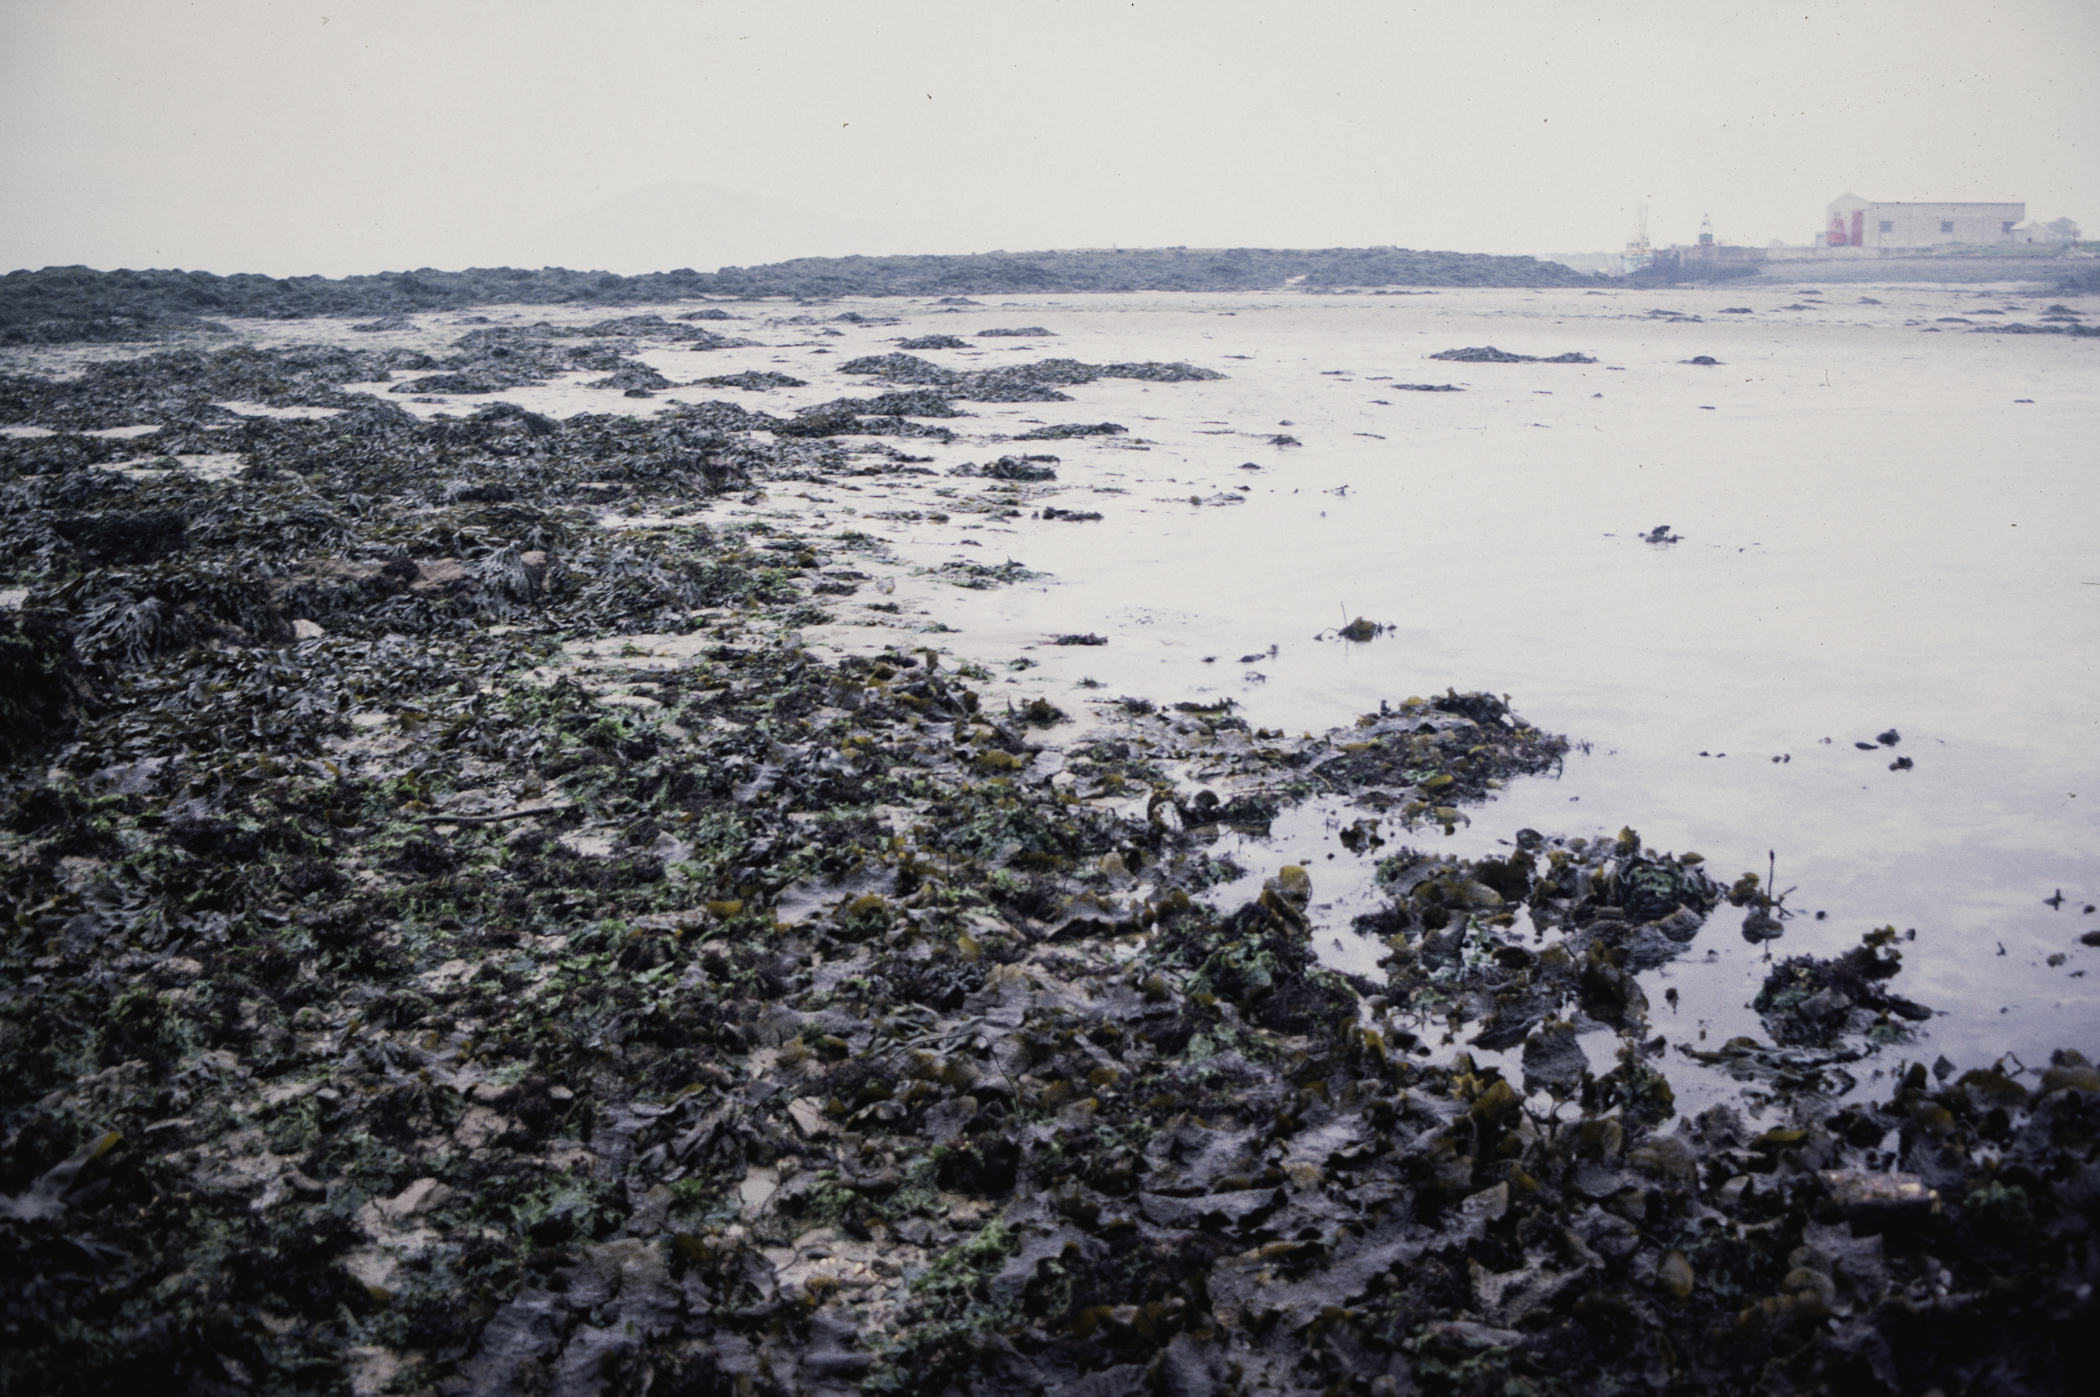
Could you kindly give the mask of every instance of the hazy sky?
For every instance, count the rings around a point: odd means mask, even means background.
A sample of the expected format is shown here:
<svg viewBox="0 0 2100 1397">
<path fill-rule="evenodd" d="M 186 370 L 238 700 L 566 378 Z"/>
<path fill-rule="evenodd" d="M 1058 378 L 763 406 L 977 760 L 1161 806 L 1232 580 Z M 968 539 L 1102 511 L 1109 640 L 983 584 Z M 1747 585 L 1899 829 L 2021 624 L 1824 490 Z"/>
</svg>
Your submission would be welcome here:
<svg viewBox="0 0 2100 1397">
<path fill-rule="evenodd" d="M 1278 3 L 1274 0 L 802 3 L 563 3 L 0 0 L 0 269 L 61 263 L 334 274 L 418 266 L 567 264 L 630 271 L 757 262 L 801 255 L 1122 245 L 1404 246 L 1493 252 L 1602 251 L 1624 243 L 1644 202 L 1657 241 L 1690 240 L 1706 212 L 1723 240 L 1806 242 L 1835 195 L 2025 199 L 2031 218 L 2072 217 L 2100 232 L 2100 2 L 2072 0 L 1863 3 Z"/>
</svg>

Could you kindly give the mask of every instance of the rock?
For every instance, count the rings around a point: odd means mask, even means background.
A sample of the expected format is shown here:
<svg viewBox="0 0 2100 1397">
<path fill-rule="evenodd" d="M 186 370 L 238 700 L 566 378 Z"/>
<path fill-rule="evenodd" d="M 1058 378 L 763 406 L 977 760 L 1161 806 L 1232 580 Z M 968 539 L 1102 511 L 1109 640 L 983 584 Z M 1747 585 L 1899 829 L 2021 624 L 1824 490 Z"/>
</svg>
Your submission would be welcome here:
<svg viewBox="0 0 2100 1397">
<path fill-rule="evenodd" d="M 1690 1263 L 1682 1252 L 1674 1249 L 1666 1253 L 1656 1267 L 1656 1280 L 1659 1287 L 1676 1300 L 1685 1301 L 1691 1296 L 1695 1283 L 1694 1271 Z"/>
<path fill-rule="evenodd" d="M 1300 866 L 1290 865 L 1282 868 L 1275 877 L 1266 881 L 1264 887 L 1293 905 L 1302 908 L 1308 904 L 1312 895 L 1312 884 L 1307 870 Z"/>
<path fill-rule="evenodd" d="M 1549 1025 L 1531 1034 L 1524 1042 L 1522 1057 L 1525 1091 L 1548 1090 L 1564 1095 L 1571 1094 L 1578 1088 L 1589 1069 L 1588 1060 L 1571 1025 L 1562 1022 Z"/>
<path fill-rule="evenodd" d="M 423 1177 L 412 1182 L 394 1197 L 380 1201 L 377 1205 L 379 1212 L 390 1221 L 399 1224 L 443 1205 L 455 1196 L 455 1191 L 433 1177 Z"/>
<path fill-rule="evenodd" d="M 1939 1210 L 1939 1196 L 1917 1176 L 1903 1173 L 1875 1173 L 1856 1170 L 1823 1170 L 1819 1175 L 1831 1206 L 1848 1222 L 1886 1224 L 1890 1221 L 1926 1215 Z"/>
<path fill-rule="evenodd" d="M 1754 945 L 1778 939 L 1784 935 L 1784 924 L 1762 907 L 1753 907 L 1746 915 L 1740 929 L 1744 940 Z"/>
<path fill-rule="evenodd" d="M 801 1098 L 789 1103 L 787 1113 L 795 1127 L 804 1137 L 812 1139 L 834 1133 L 836 1128 L 823 1114 L 821 1103 L 809 1098 Z"/>
<path fill-rule="evenodd" d="M 2100 1092 L 2100 1075 L 2083 1055 L 2073 1050 L 2058 1050 L 2052 1056 L 2052 1065 L 2043 1071 L 2041 1090 L 2045 1093 L 2066 1090 L 2085 1092 Z"/>
</svg>

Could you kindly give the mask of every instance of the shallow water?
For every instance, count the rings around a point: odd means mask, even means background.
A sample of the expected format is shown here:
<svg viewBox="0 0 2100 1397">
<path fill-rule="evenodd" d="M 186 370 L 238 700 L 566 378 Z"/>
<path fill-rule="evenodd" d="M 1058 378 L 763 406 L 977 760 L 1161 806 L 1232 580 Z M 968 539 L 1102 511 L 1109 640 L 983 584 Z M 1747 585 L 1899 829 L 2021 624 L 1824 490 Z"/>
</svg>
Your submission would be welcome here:
<svg viewBox="0 0 2100 1397">
<path fill-rule="evenodd" d="M 1105 648 L 1032 650 L 1045 686 L 1079 677 L 1160 699 L 1230 693 L 1252 724 L 1318 730 L 1391 699 L 1457 685 L 1506 692 L 1533 722 L 1590 743 L 1557 780 L 1521 782 L 1448 842 L 1432 831 L 1415 842 L 1476 851 L 1524 826 L 1578 835 L 1635 826 L 1654 847 L 1699 850 L 1724 881 L 1775 854 L 1796 918 L 1777 952 L 1833 954 L 1882 923 L 1917 929 L 1899 989 L 1941 1010 L 1921 1051 L 1964 1061 L 2100 1044 L 2100 953 L 2077 944 L 2099 892 L 2100 565 L 2086 540 L 2100 495 L 2090 441 L 2100 438 L 2100 347 L 2089 340 L 1925 332 L 1917 322 L 1986 305 L 2032 314 L 2049 299 L 1874 287 L 1884 305 L 1780 314 L 1753 291 L 1638 294 L 1471 292 L 1424 297 L 1031 299 L 1025 316 L 1062 332 L 1055 351 L 1088 360 L 1186 357 L 1230 372 L 1227 382 L 1157 385 L 1109 380 L 1073 390 L 1080 402 L 1002 410 L 1052 421 L 1114 419 L 1155 444 L 1148 454 L 1056 442 L 1063 485 L 1113 484 L 1131 493 L 1085 499 L 1108 518 L 1089 526 L 1016 519 L 991 545 L 1055 575 L 1043 585 L 959 597 L 948 609 L 956 649 L 978 655 L 1087 629 L 1110 637 Z M 1755 1025 L 1743 1009 L 1765 968 L 1724 907 L 1671 976 L 1718 1038 Z M 1584 350 L 1598 365 L 1439 363 L 1426 352 L 1485 343 L 1532 355 Z M 1365 646 L 1315 635 L 1358 613 L 1393 628 Z M 1233 508 L 1167 502 L 1245 485 L 1250 502 Z M 1376 376 L 1465 386 L 1457 395 L 1390 391 Z M 1274 865 L 1311 856 L 1317 886 L 1327 859 L 1279 834 Z M 1652 305 L 1707 316 L 1701 324 L 1644 319 Z M 1643 533 L 1667 522 L 1681 542 L 1645 544 Z M 1716 316 L 1747 297 L 1757 315 Z"/>
</svg>

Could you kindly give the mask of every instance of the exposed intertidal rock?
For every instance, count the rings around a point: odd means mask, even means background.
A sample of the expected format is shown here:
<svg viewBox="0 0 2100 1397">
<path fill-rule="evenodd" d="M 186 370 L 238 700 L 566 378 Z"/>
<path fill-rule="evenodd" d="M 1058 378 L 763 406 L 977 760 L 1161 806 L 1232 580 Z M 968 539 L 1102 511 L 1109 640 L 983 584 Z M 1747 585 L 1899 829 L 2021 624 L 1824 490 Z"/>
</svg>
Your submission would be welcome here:
<svg viewBox="0 0 2100 1397">
<path fill-rule="evenodd" d="M 1693 942 L 1720 894 L 1695 855 L 1525 832 L 1494 858 L 1391 850 L 1364 930 L 1391 952 L 1370 978 L 1321 967 L 1320 868 L 1278 867 L 1253 896 L 1243 840 L 1311 798 L 1349 805 L 1348 851 L 1456 823 L 1505 781 L 1552 772 L 1568 746 L 1485 693 L 1389 701 L 1345 729 L 1293 738 L 1248 725 L 1228 701 L 1050 700 L 913 642 L 826 657 L 800 639 L 886 555 L 874 537 L 699 513 L 725 496 L 925 468 L 722 402 L 558 421 L 505 404 L 431 422 L 341 388 L 389 369 L 384 354 L 168 355 L 0 386 L 12 415 L 61 434 L 0 442 L 0 578 L 12 598 L 0 644 L 19 727 L 0 784 L 0 1390 L 706 1394 L 1351 1392 L 2063 1390 L 2091 1356 L 2100 1078 L 2083 1058 L 1894 1074 L 1887 1100 L 1842 1099 L 1835 1055 L 1896 1051 L 1892 944 L 1776 967 L 1764 1009 L 1780 1046 L 1728 1044 L 1766 1118 L 1720 1106 L 1680 1119 L 1637 976 Z M 982 589 L 1033 576 L 1014 561 L 941 564 L 927 578 Z M 555 335 L 476 340 L 485 359 L 569 362 Z M 235 417 L 218 397 L 335 411 L 306 420 Z M 125 448 L 83 429 L 160 422 Z"/>
<path fill-rule="evenodd" d="M 1128 429 L 1120 424 L 1104 422 L 1096 424 L 1060 424 L 1041 426 L 1015 436 L 1014 440 L 1048 440 L 1095 436 L 1125 435 Z"/>
<path fill-rule="evenodd" d="M 1059 402 L 1072 400 L 1059 388 L 1086 384 L 1101 378 L 1128 378 L 1159 382 L 1203 381 L 1224 378 L 1220 372 L 1184 363 L 1141 362 L 1094 365 L 1068 359 L 1051 359 L 978 371 L 953 370 L 909 354 L 895 352 L 854 358 L 838 366 L 841 373 L 876 375 L 895 382 L 938 388 L 946 396 L 981 402 Z"/>
<path fill-rule="evenodd" d="M 154 339 L 181 332 L 224 329 L 202 315 L 283 320 L 325 316 L 400 318 L 411 312 L 503 305 L 635 306 L 712 297 L 930 296 L 946 307 L 977 306 L 967 295 L 942 294 L 952 287 L 983 294 L 1054 291 L 1231 290 L 1307 285 L 1573 286 L 1591 283 L 1588 276 L 1536 258 L 1381 248 L 1304 251 L 1260 249 L 1117 249 L 1009 254 L 820 258 L 703 273 L 690 269 L 630 276 L 556 268 L 478 268 L 455 272 L 432 269 L 345 277 L 233 275 L 163 270 L 99 272 L 79 265 L 14 271 L 0 278 L 0 345 Z M 681 321 L 737 319 L 716 305 L 678 314 Z M 848 311 L 837 319 L 889 324 Z"/>
<path fill-rule="evenodd" d="M 1486 363 L 1576 363 L 1585 364 L 1598 362 L 1592 357 L 1573 350 L 1545 358 L 1511 353 L 1489 345 L 1443 351 L 1427 356 L 1435 360 Z"/>
<path fill-rule="evenodd" d="M 607 388 L 623 390 L 630 394 L 644 395 L 673 386 L 671 380 L 645 363 L 625 364 L 606 378 L 593 381 L 588 386 L 595 388 Z"/>
<path fill-rule="evenodd" d="M 767 391 L 777 388 L 789 388 L 806 386 L 805 381 L 785 374 L 773 371 L 745 371 L 737 374 L 717 376 L 695 380 L 698 384 L 715 387 L 739 388 L 754 391 Z"/>
<path fill-rule="evenodd" d="M 1059 458 L 1053 455 L 1004 455 L 989 463 L 966 462 L 951 469 L 948 474 L 958 476 L 979 477 L 1010 482 L 1033 483 L 1055 480 L 1057 476 L 1055 465 Z"/>
</svg>

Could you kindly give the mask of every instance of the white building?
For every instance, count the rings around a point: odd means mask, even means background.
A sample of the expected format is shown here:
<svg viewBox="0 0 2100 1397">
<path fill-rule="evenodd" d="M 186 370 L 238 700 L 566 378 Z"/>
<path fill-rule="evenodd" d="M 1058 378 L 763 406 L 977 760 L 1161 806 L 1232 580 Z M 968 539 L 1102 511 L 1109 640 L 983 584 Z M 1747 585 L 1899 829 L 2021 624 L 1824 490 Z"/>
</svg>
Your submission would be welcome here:
<svg viewBox="0 0 2100 1397">
<path fill-rule="evenodd" d="M 2060 218 L 2046 223 L 2036 221 L 2017 225 L 2011 232 L 2011 240 L 2017 243 L 2058 246 L 2079 242 L 2081 230 L 2076 222 L 2067 218 Z"/>
<path fill-rule="evenodd" d="M 1825 242 L 1830 246 L 1920 249 L 1949 244 L 1996 244 L 2012 242 L 2012 229 L 2027 220 L 2024 202 L 1953 202 L 1873 201 L 1848 193 L 1829 203 Z"/>
</svg>

